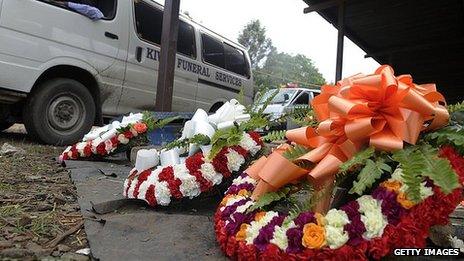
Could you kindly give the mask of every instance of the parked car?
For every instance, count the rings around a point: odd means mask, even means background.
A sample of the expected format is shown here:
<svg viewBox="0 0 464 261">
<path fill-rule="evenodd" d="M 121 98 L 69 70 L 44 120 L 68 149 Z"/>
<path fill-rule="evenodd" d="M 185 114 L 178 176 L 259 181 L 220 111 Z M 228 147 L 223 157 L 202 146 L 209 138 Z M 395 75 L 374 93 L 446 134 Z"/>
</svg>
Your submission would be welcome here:
<svg viewBox="0 0 464 261">
<path fill-rule="evenodd" d="M 95 21 L 73 11 L 45 0 L 0 0 L 0 129 L 5 129 L 16 122 L 24 122 L 28 133 L 46 143 L 60 145 L 72 143 L 79 139 L 95 124 L 102 124 L 104 119 L 127 113 L 154 109 L 159 61 L 163 6 L 149 0 L 99 0 L 97 6 L 104 15 L 103 19 Z M 249 56 L 244 47 L 219 35 L 196 23 L 186 16 L 180 16 L 172 110 L 177 111 L 192 111 L 198 107 L 213 112 L 226 101 L 236 97 L 240 90 L 244 89 L 245 101 L 251 102 L 253 93 L 253 81 L 251 73 Z"/>
<path fill-rule="evenodd" d="M 277 93 L 272 99 L 267 107 L 265 108 L 264 113 L 270 115 L 270 119 L 273 120 L 279 119 L 283 114 L 288 112 L 297 107 L 310 106 L 310 101 L 320 93 L 320 89 L 294 88 L 281 88 L 279 89 L 272 89 L 260 96 L 258 103 L 262 104 L 272 96 L 276 91 Z M 296 127 L 293 122 L 288 120 L 280 124 L 276 124 L 265 130 L 261 130 L 261 132 L 266 132 L 270 130 L 276 130 L 291 129 Z"/>
</svg>

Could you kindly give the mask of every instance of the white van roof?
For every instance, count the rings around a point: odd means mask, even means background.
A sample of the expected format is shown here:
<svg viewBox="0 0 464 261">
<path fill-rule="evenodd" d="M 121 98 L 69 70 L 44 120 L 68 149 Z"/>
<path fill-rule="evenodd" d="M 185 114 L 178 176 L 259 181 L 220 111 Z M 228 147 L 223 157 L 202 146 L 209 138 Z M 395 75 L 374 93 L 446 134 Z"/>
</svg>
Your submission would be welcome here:
<svg viewBox="0 0 464 261">
<path fill-rule="evenodd" d="M 244 50 L 246 50 L 246 48 L 242 45 L 241 44 L 226 37 L 222 35 L 207 28 L 201 24 L 197 22 L 190 17 L 180 12 L 179 15 L 179 17 L 187 21 L 191 24 L 217 37 L 227 41 L 227 42 L 231 43 L 237 47 L 239 47 Z M 163 10 L 164 10 L 164 6 L 155 0 L 149 0 L 157 5 Z"/>
</svg>

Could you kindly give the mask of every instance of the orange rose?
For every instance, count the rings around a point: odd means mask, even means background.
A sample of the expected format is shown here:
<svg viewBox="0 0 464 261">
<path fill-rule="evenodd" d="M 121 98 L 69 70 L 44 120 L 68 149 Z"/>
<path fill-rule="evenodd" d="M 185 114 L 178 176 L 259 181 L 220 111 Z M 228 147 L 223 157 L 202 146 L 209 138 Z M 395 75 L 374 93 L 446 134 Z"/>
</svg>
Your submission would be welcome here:
<svg viewBox="0 0 464 261">
<path fill-rule="evenodd" d="M 387 190 L 395 192 L 398 192 L 402 185 L 401 182 L 400 182 L 396 180 L 388 180 L 390 181 L 385 181 L 380 184 L 387 189 Z"/>
<path fill-rule="evenodd" d="M 143 133 L 147 131 L 147 125 L 144 123 L 135 123 L 133 126 L 133 128 L 136 132 L 140 134 L 141 133 Z"/>
<path fill-rule="evenodd" d="M 324 227 L 317 225 L 313 223 L 309 223 L 304 226 L 303 230 L 303 234 L 302 243 L 306 248 L 317 249 L 322 248 L 325 244 L 325 231 Z"/>
<path fill-rule="evenodd" d="M 245 241 L 246 237 L 246 232 L 248 228 L 249 225 L 247 224 L 241 224 L 240 229 L 236 234 L 236 240 L 239 241 Z"/>
<path fill-rule="evenodd" d="M 414 202 L 410 201 L 405 193 L 402 192 L 397 195 L 397 199 L 398 203 L 400 203 L 404 208 L 409 209 L 414 206 Z"/>
</svg>

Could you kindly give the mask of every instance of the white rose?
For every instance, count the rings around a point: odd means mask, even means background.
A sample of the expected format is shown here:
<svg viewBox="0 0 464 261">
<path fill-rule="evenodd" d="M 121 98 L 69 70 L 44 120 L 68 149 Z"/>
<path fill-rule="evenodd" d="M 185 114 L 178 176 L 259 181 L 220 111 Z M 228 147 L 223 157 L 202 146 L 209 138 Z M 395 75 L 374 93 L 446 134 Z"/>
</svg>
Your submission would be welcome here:
<svg viewBox="0 0 464 261">
<path fill-rule="evenodd" d="M 118 140 L 121 144 L 125 144 L 129 143 L 129 139 L 128 139 L 123 135 L 125 134 L 119 134 L 118 136 Z"/>
<path fill-rule="evenodd" d="M 349 239 L 349 237 L 348 233 L 341 228 L 328 225 L 329 226 L 325 226 L 325 233 L 326 239 L 328 246 L 332 249 L 336 249 L 344 245 Z"/>
<path fill-rule="evenodd" d="M 345 212 L 341 210 L 340 210 L 333 209 L 329 210 L 325 217 L 325 219 L 327 223 L 329 226 L 338 227 L 338 228 L 343 227 L 350 222 L 348 217 L 346 213 Z"/>
</svg>

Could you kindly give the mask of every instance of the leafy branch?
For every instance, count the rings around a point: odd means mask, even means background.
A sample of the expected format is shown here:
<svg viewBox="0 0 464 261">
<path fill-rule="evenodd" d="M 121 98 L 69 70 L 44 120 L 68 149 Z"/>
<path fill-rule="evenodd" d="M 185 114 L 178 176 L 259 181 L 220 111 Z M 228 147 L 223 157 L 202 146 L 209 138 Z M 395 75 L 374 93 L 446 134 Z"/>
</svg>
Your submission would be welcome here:
<svg viewBox="0 0 464 261">
<path fill-rule="evenodd" d="M 270 142 L 274 141 L 283 140 L 285 139 L 286 131 L 284 130 L 279 130 L 277 131 L 271 131 L 269 132 L 264 136 L 261 138 L 265 141 L 270 141 Z"/>
<path fill-rule="evenodd" d="M 209 137 L 205 135 L 201 134 L 197 134 L 190 138 L 180 139 L 172 142 L 168 144 L 164 147 L 164 149 L 169 150 L 177 147 L 181 148 L 186 147 L 190 144 L 194 144 L 202 146 L 202 145 L 206 145 L 210 144 L 211 141 Z"/>
</svg>

